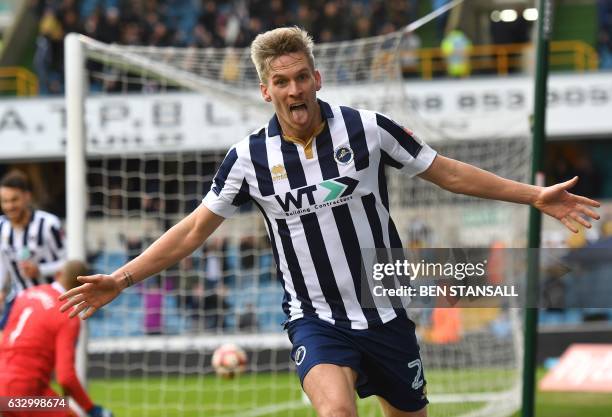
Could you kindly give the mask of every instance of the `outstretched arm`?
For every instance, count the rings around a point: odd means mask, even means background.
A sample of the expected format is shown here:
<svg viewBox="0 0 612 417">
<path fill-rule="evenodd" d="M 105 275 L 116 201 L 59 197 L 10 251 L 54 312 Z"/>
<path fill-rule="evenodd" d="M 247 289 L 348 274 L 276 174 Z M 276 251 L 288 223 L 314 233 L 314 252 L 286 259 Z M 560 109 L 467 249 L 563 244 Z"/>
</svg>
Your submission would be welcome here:
<svg viewBox="0 0 612 417">
<path fill-rule="evenodd" d="M 418 176 L 433 183 L 448 191 L 483 198 L 532 205 L 544 213 L 557 219 L 573 232 L 579 231 L 572 222 L 573 220 L 590 229 L 591 224 L 584 216 L 599 220 L 599 215 L 588 207 L 596 207 L 600 205 L 597 201 L 573 194 L 567 191 L 577 183 L 577 177 L 565 182 L 548 187 L 540 187 L 505 179 L 489 172 L 459 161 L 437 155 L 430 167 Z"/>
<path fill-rule="evenodd" d="M 61 311 L 65 311 L 71 307 L 76 306 L 69 315 L 73 317 L 85 310 L 81 317 L 85 319 L 91 316 L 95 311 L 114 299 L 123 289 L 147 278 L 174 264 L 192 252 L 206 240 L 222 222 L 224 218 L 213 213 L 202 203 L 196 210 L 167 231 L 139 256 L 109 275 L 96 275 L 78 278 L 85 284 L 66 292 L 61 296 L 59 300 L 70 300 L 61 307 Z"/>
</svg>

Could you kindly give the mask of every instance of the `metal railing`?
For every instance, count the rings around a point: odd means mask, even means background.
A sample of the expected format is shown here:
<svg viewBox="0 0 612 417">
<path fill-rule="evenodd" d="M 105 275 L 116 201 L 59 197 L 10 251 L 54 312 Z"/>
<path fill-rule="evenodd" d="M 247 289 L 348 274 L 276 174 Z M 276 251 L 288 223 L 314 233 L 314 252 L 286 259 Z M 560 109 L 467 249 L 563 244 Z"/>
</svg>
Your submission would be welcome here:
<svg viewBox="0 0 612 417">
<path fill-rule="evenodd" d="M 487 45 L 478 45 L 472 46 L 469 59 L 472 73 L 487 73 L 505 76 L 512 72 L 523 72 L 533 64 L 533 45 L 529 43 L 523 44 Z M 553 41 L 550 46 L 550 69 L 564 69 L 580 72 L 597 70 L 599 63 L 598 55 L 594 48 L 588 44 L 581 41 Z M 404 74 L 408 76 L 412 75 L 425 79 L 431 79 L 435 76 L 446 74 L 446 60 L 440 48 L 424 48 L 411 51 L 404 51 L 402 58 Z M 35 74 L 25 68 L 19 67 L 5 67 L 0 69 L 0 95 L 33 96 L 38 94 L 38 80 Z"/>
<path fill-rule="evenodd" d="M 487 72 L 503 76 L 513 72 L 521 72 L 533 64 L 533 44 L 529 43 L 519 44 L 489 45 L 476 45 L 471 47 L 469 58 L 472 72 L 480 73 Z M 597 53 L 593 47 L 583 41 L 553 41 L 550 46 L 550 63 L 551 69 L 566 69 L 580 72 L 597 70 L 599 62 Z M 403 62 L 411 64 L 403 66 L 403 72 L 408 75 L 415 74 L 424 79 L 432 79 L 434 75 L 446 74 L 446 60 L 441 48 L 425 48 L 413 51 L 404 51 Z"/>
<path fill-rule="evenodd" d="M 0 95 L 32 96 L 38 95 L 38 80 L 35 74 L 25 68 L 19 67 L 4 67 L 0 69 Z"/>
</svg>

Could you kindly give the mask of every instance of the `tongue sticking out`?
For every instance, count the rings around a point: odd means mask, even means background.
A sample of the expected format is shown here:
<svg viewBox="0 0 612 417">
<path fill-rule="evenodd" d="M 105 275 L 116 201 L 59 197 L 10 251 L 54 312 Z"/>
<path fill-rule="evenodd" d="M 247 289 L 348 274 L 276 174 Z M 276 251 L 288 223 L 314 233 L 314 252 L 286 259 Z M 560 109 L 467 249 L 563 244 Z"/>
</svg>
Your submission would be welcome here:
<svg viewBox="0 0 612 417">
<path fill-rule="evenodd" d="M 292 118 L 295 123 L 299 123 L 301 124 L 306 122 L 308 117 L 308 114 L 307 109 L 305 105 L 299 105 L 301 106 L 296 106 L 291 108 L 290 110 Z"/>
</svg>

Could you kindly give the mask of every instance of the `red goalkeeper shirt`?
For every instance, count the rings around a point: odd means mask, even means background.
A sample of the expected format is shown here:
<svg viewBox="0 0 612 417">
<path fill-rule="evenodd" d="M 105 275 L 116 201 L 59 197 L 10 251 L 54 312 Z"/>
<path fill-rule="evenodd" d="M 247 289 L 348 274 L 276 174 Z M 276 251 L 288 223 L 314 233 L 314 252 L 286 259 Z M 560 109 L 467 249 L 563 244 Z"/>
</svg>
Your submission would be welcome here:
<svg viewBox="0 0 612 417">
<path fill-rule="evenodd" d="M 65 391 L 65 395 L 70 395 L 85 410 L 91 409 L 94 405 L 77 378 L 75 367 L 75 351 L 79 333 L 80 322 L 59 311 L 60 304 L 57 300 L 58 296 L 65 291 L 58 282 L 48 285 L 42 285 L 28 289 L 20 294 L 15 301 L 0 343 L 0 381 L 18 381 L 39 382 L 38 386 L 44 390 L 49 384 L 52 372 L 55 368 L 57 381 Z M 33 392 L 28 395 L 44 395 Z"/>
</svg>

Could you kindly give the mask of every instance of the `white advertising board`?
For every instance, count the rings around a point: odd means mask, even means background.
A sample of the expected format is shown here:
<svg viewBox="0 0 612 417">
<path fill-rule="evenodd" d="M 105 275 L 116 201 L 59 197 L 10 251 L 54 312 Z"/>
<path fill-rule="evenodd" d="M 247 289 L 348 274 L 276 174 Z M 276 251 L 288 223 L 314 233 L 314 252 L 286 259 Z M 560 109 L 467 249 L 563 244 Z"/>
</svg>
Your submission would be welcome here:
<svg viewBox="0 0 612 417">
<path fill-rule="evenodd" d="M 407 101 L 410 111 L 398 117 L 399 121 L 414 130 L 424 139 L 433 143 L 442 139 L 490 139 L 529 135 L 529 121 L 533 106 L 533 82 L 529 77 L 487 78 L 460 80 L 410 81 L 404 84 L 404 94 L 390 94 L 391 85 L 362 85 L 342 88 L 324 87 L 319 96 L 329 101 L 396 115 L 399 97 Z M 173 93 L 150 95 L 101 95 L 88 99 L 86 108 L 87 148 L 90 154 L 117 154 L 205 149 L 225 149 L 267 121 L 239 105 L 232 106 L 206 95 L 190 93 Z M 612 73 L 554 75 L 550 77 L 547 129 L 549 137 L 612 136 Z M 65 107 L 63 98 L 0 99 L 0 160 L 63 158 L 65 146 Z"/>
</svg>

